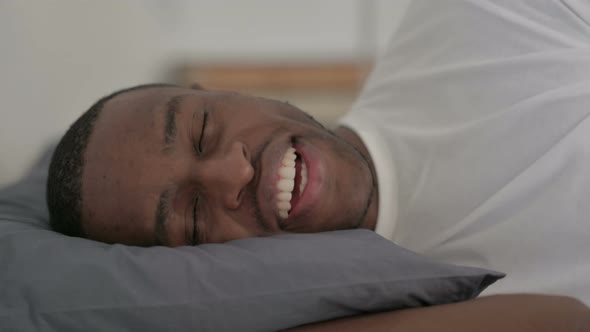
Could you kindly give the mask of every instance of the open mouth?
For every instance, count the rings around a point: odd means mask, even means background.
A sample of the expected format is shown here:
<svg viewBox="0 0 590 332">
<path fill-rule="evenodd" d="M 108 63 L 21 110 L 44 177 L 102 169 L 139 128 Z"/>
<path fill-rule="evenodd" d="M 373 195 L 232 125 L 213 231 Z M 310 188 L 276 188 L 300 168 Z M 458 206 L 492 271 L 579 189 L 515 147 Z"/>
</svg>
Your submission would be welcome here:
<svg viewBox="0 0 590 332">
<path fill-rule="evenodd" d="M 308 179 L 307 170 L 307 166 L 305 162 L 293 147 L 289 147 L 283 156 L 278 172 L 277 192 L 276 197 L 277 207 L 279 215 L 282 219 L 287 219 L 289 215 L 300 199 L 305 189 Z"/>
</svg>

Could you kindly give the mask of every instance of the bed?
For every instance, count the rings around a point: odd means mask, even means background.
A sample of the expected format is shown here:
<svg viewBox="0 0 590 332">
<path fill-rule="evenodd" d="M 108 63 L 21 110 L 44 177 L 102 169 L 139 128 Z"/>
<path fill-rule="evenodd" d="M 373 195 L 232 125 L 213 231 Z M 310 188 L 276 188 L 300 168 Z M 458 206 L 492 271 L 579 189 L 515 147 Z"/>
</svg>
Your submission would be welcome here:
<svg viewBox="0 0 590 332">
<path fill-rule="evenodd" d="M 346 316 L 462 301 L 476 297 L 486 289 L 492 293 L 504 293 L 516 290 L 572 295 L 588 298 L 590 263 L 581 253 L 590 233 L 585 197 L 590 197 L 587 175 L 577 182 L 575 192 L 567 191 L 577 202 L 578 218 L 570 219 L 573 229 L 565 220 L 559 232 L 554 230 L 552 236 L 567 259 L 554 255 L 556 247 L 538 248 L 558 258 L 551 261 L 534 260 L 535 251 L 525 252 L 531 260 L 507 264 L 502 263 L 524 252 L 494 256 L 478 252 L 471 243 L 466 255 L 434 245 L 460 239 L 461 232 L 449 233 L 442 217 L 434 238 L 419 239 L 427 233 L 406 225 L 392 242 L 373 232 L 365 230 L 340 231 L 317 234 L 297 234 L 242 240 L 196 247 L 165 248 L 161 247 L 145 248 L 104 244 L 84 239 L 66 237 L 49 230 L 45 200 L 45 184 L 51 147 L 34 167 L 20 182 L 0 190 L 0 325 L 11 331 L 137 330 L 272 331 Z M 488 70 L 495 57 L 508 57 L 503 73 L 510 76 L 510 68 L 526 68 L 530 64 L 548 64 L 570 66 L 570 71 L 557 70 L 544 77 L 548 85 L 575 76 L 575 93 L 556 96 L 567 120 L 587 126 L 582 110 L 590 110 L 587 79 L 590 75 L 590 10 L 583 2 L 569 1 L 558 2 L 466 1 L 414 1 L 384 57 L 390 59 L 379 63 L 355 107 L 371 109 L 371 98 L 391 82 L 398 88 L 390 94 L 392 108 L 419 118 L 426 105 L 451 114 L 457 107 L 471 107 L 483 114 L 487 106 L 500 105 L 509 109 L 507 99 L 497 98 L 503 91 L 511 97 L 518 86 L 539 84 L 539 77 L 513 74 L 509 90 L 501 81 L 491 82 L 497 73 Z M 575 137 L 570 135 L 565 148 L 551 150 L 560 166 L 581 168 L 589 162 L 586 131 L 579 127 Z M 506 34 L 492 38 L 486 29 L 462 26 L 459 20 L 474 13 L 492 13 L 490 22 L 519 36 L 517 43 Z M 490 42 L 491 41 L 509 44 L 514 55 Z M 504 225 L 487 222 L 486 229 L 497 230 Z M 555 276 L 565 274 L 572 280 L 556 281 Z M 519 31 L 533 31 L 536 35 L 519 35 Z M 536 52 L 531 51 L 548 45 L 555 47 Z M 585 239 L 580 248 L 573 239 Z M 394 73 L 393 78 L 384 78 L 384 72 Z M 482 85 L 472 85 L 474 76 Z"/>
</svg>

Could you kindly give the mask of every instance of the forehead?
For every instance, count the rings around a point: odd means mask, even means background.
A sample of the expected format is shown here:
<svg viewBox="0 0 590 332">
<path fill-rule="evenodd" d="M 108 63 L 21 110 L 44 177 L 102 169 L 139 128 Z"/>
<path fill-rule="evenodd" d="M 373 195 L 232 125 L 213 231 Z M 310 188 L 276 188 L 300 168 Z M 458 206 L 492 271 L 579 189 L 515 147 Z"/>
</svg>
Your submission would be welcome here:
<svg viewBox="0 0 590 332">
<path fill-rule="evenodd" d="M 97 121 L 97 124 L 92 135 L 95 136 L 111 126 L 115 126 L 119 123 L 134 122 L 141 122 L 142 119 L 149 119 L 156 120 L 158 113 L 165 101 L 176 95 L 187 94 L 191 94 L 195 91 L 178 88 L 167 88 L 148 88 L 124 93 L 113 98 L 106 102 Z M 126 120 L 135 120 L 133 121 L 124 121 Z"/>
</svg>

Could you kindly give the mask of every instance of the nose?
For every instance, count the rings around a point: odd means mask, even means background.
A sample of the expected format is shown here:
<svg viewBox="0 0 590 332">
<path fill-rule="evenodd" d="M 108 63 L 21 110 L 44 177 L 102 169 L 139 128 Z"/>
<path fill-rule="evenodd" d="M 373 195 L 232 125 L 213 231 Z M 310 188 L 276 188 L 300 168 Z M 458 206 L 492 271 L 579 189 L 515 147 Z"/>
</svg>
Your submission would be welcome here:
<svg viewBox="0 0 590 332">
<path fill-rule="evenodd" d="M 254 174 L 249 151 L 246 145 L 242 142 L 236 141 L 231 144 L 228 149 L 214 157 L 204 162 L 198 171 L 201 184 L 204 185 L 206 193 L 214 199 L 221 202 L 227 209 L 236 209 L 240 206 L 248 184 L 252 181 Z"/>
</svg>

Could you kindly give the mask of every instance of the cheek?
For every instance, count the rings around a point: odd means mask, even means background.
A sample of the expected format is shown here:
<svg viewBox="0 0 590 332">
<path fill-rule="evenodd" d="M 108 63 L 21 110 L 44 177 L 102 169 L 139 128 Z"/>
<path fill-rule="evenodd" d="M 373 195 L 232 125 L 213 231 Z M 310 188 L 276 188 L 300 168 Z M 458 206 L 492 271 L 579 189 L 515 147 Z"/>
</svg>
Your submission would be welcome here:
<svg viewBox="0 0 590 332">
<path fill-rule="evenodd" d="M 240 140 L 248 144 L 251 149 L 253 149 L 261 145 L 266 143 L 266 141 L 273 138 L 278 133 L 282 133 L 293 132 L 293 125 L 285 121 L 276 121 L 273 119 L 264 118 L 260 119 L 251 119 L 240 122 L 234 121 L 231 123 L 226 124 L 226 128 L 220 134 L 224 140 L 229 141 L 236 140 Z"/>
<path fill-rule="evenodd" d="M 253 225 L 252 215 L 241 214 L 229 215 L 221 212 L 214 215 L 215 216 L 210 216 L 206 223 L 202 228 L 205 233 L 205 243 L 222 243 L 234 240 L 254 237 L 258 236 L 256 229 Z"/>
<path fill-rule="evenodd" d="M 223 123 L 226 131 L 230 134 L 242 133 L 245 131 L 254 131 L 258 133 L 266 133 L 270 131 L 274 131 L 280 128 L 288 132 L 292 132 L 295 134 L 302 134 L 310 130 L 320 130 L 325 131 L 322 125 L 318 123 L 312 118 L 304 112 L 293 107 L 286 106 L 281 103 L 270 103 L 264 102 L 254 104 L 240 105 L 231 110 L 221 111 L 216 112 L 218 115 L 219 123 Z"/>
</svg>

